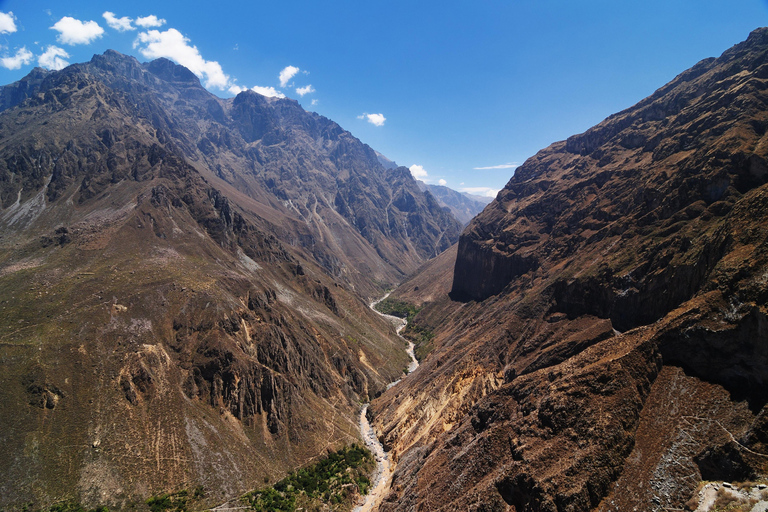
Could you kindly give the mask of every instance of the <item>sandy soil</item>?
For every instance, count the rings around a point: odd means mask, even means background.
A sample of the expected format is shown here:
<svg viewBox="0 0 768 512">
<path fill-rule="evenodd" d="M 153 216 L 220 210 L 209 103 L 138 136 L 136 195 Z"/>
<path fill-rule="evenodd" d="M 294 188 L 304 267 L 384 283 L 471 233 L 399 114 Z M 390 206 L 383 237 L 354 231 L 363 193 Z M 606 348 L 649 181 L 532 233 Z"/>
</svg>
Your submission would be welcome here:
<svg viewBox="0 0 768 512">
<path fill-rule="evenodd" d="M 764 512 L 768 511 L 768 489 L 765 484 L 753 486 L 753 487 L 740 488 L 726 482 L 713 482 L 704 486 L 699 492 L 698 501 L 698 505 L 695 512 L 708 512 L 712 510 L 719 495 L 723 495 L 735 499 L 739 503 L 749 503 L 754 505 L 749 512 Z"/>
</svg>

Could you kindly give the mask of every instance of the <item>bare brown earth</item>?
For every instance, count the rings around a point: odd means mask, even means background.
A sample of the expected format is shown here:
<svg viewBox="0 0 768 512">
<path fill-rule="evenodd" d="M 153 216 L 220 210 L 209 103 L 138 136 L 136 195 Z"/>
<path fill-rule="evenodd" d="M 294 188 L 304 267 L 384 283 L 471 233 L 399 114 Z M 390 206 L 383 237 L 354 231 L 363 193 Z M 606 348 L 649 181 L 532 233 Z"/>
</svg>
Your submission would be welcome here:
<svg viewBox="0 0 768 512">
<path fill-rule="evenodd" d="M 401 299 L 418 306 L 435 301 L 442 297 L 446 297 L 450 290 L 458 246 L 454 245 L 438 256 L 430 260 L 417 270 L 415 275 L 400 285 L 395 292 L 396 296 Z M 450 275 L 450 279 L 445 278 Z"/>
<path fill-rule="evenodd" d="M 37 70 L 0 93 L 0 416 L 0 509 L 40 509 L 63 500 L 120 508 L 141 507 L 149 496 L 203 485 L 208 497 L 199 506 L 216 504 L 277 479 L 333 449 L 359 440 L 357 421 L 360 404 L 378 395 L 408 362 L 404 346 L 390 325 L 367 308 L 368 300 L 456 241 L 459 225 L 427 194 L 421 193 L 406 168 L 384 170 L 373 151 L 330 120 L 304 111 L 295 101 L 267 99 L 249 91 L 227 101 L 211 96 L 188 70 L 164 60 L 143 64 L 112 51 L 56 73 Z"/>
<path fill-rule="evenodd" d="M 411 280 L 394 294 L 415 302 L 431 301 L 415 320 L 436 329 L 435 349 L 410 378 L 371 403 L 375 425 L 397 464 L 393 487 L 381 510 L 576 511 L 601 510 L 683 510 L 703 480 L 764 481 L 768 472 L 768 386 L 768 95 L 768 30 L 761 29 L 717 59 L 704 60 L 633 107 L 610 117 L 587 132 L 549 146 L 521 166 L 495 201 L 473 220 L 460 238 L 453 275 L 443 266 L 428 266 L 429 278 Z M 442 275 L 442 285 L 425 285 Z"/>
</svg>

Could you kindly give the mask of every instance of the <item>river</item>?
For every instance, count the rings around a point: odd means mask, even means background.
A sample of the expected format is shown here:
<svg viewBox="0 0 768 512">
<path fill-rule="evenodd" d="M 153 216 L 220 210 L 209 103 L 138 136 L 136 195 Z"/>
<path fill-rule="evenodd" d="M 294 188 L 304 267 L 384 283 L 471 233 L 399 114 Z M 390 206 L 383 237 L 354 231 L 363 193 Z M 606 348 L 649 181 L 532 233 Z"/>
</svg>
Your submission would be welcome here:
<svg viewBox="0 0 768 512">
<path fill-rule="evenodd" d="M 364 404 L 360 414 L 360 429 L 365 445 L 374 455 L 377 466 L 373 476 L 371 490 L 365 497 L 364 503 L 355 507 L 354 512 L 369 512 L 377 508 L 391 484 L 393 468 L 388 454 L 379 441 L 373 428 L 368 421 L 366 415 L 368 404 Z M 384 296 L 370 304 L 371 309 L 394 324 L 398 335 L 407 326 L 407 321 L 398 317 L 383 314 L 376 310 L 375 306 L 389 296 L 391 292 L 387 292 Z M 414 344 L 401 336 L 408 344 L 407 352 L 411 359 L 408 369 L 409 374 L 417 369 L 419 365 L 414 353 Z M 388 385 L 388 389 L 400 382 L 401 378 Z"/>
</svg>

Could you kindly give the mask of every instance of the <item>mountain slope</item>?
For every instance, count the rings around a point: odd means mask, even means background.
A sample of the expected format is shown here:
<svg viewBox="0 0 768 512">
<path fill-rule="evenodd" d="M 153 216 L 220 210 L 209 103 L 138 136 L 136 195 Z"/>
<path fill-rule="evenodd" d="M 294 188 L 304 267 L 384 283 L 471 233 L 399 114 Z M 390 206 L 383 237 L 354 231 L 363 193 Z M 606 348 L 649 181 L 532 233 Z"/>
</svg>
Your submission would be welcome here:
<svg viewBox="0 0 768 512">
<path fill-rule="evenodd" d="M 768 63 L 768 29 L 761 29 L 717 59 L 702 61 L 648 98 L 583 133 L 547 147 L 521 166 L 495 201 L 473 220 L 460 239 L 450 296 L 441 296 L 421 313 L 436 330 L 435 350 L 409 379 L 371 404 L 377 427 L 400 461 L 384 510 L 402 510 L 440 505 L 441 510 L 681 510 L 702 480 L 742 480 L 766 478 L 768 457 L 765 390 L 768 379 L 768 297 L 764 283 L 768 272 L 768 137 Z"/>
<path fill-rule="evenodd" d="M 0 374 L 1 507 L 5 509 L 40 508 L 65 499 L 120 508 L 142 503 L 150 495 L 203 485 L 209 505 L 278 478 L 332 448 L 358 440 L 357 409 L 399 375 L 408 362 L 403 345 L 390 326 L 367 308 L 367 299 L 455 241 L 459 227 L 429 195 L 421 194 L 406 169 L 383 170 L 372 151 L 328 119 L 302 111 L 295 102 L 265 99 L 249 92 L 227 101 L 210 96 L 188 70 L 164 60 L 143 64 L 112 51 L 56 73 L 35 70 L 24 80 L 3 89 L 0 122 Z"/>
<path fill-rule="evenodd" d="M 191 72 L 163 58 L 141 66 L 135 59 L 109 51 L 86 64 L 71 66 L 59 73 L 51 74 L 36 70 L 19 83 L 10 85 L 2 97 L 32 101 L 55 101 L 69 105 L 68 97 L 82 73 L 109 88 L 121 106 L 121 115 L 132 122 L 143 119 L 162 144 L 172 144 L 178 153 L 230 198 L 259 217 L 265 229 L 302 248 L 339 279 L 362 288 L 359 292 L 373 296 L 379 291 L 370 288 L 370 281 L 393 282 L 409 274 L 425 261 L 455 243 L 461 226 L 427 194 L 422 194 L 405 168 L 384 169 L 379 163 L 375 152 L 331 121 L 316 114 L 305 112 L 294 100 L 267 98 L 250 91 L 224 101 L 205 91 Z M 2 190 L 3 206 L 14 199 L 20 184 L 6 184 Z M 53 176 L 54 188 L 68 184 Z M 109 128 L 99 133 L 110 141 Z"/>
</svg>

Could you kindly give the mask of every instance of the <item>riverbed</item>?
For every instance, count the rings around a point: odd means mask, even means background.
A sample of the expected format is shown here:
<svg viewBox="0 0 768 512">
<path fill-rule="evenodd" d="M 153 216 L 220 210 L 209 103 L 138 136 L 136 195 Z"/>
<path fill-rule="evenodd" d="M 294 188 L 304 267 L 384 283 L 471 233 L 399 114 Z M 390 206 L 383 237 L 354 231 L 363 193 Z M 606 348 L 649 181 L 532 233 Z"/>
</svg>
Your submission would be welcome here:
<svg viewBox="0 0 768 512">
<path fill-rule="evenodd" d="M 376 462 L 376 469 L 373 476 L 371 490 L 365 497 L 365 501 L 354 509 L 354 512 L 369 512 L 376 509 L 390 487 L 392 478 L 393 467 L 388 453 L 384 450 L 366 416 L 368 404 L 365 404 L 361 410 L 359 423 L 362 437 L 366 446 L 374 455 Z M 370 304 L 371 309 L 394 324 L 398 335 L 408 343 L 407 352 L 411 359 L 408 368 L 409 374 L 417 369 L 419 365 L 414 353 L 414 344 L 400 336 L 400 332 L 406 327 L 407 323 L 406 319 L 380 313 L 374 308 L 377 304 L 387 298 L 391 292 L 387 292 L 384 296 Z M 399 383 L 401 378 L 388 385 L 387 389 Z"/>
</svg>

